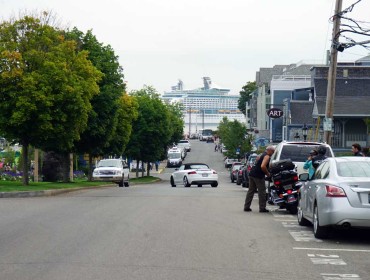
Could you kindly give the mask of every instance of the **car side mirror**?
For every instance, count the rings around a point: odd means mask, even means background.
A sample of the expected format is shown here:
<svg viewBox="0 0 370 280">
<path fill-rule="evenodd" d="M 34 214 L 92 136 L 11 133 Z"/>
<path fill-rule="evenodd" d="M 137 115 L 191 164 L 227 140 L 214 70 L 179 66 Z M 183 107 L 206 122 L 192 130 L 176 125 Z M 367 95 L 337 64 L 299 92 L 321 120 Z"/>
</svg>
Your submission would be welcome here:
<svg viewBox="0 0 370 280">
<path fill-rule="evenodd" d="M 308 181 L 309 179 L 309 173 L 303 173 L 299 175 L 299 180 L 302 181 Z"/>
</svg>

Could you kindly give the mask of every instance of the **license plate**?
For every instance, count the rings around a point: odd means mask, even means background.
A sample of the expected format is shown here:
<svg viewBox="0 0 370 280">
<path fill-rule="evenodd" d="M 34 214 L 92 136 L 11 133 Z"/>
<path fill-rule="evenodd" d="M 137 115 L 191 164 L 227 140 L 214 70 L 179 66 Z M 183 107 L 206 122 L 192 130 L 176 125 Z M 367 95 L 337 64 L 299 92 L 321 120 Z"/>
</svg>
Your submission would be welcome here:
<svg viewBox="0 0 370 280">
<path fill-rule="evenodd" d="M 284 190 L 287 190 L 292 189 L 292 185 L 287 185 L 283 186 Z"/>
<path fill-rule="evenodd" d="M 208 174 L 207 173 L 203 173 L 202 176 L 204 177 L 208 177 Z"/>
<path fill-rule="evenodd" d="M 295 202 L 297 200 L 295 196 L 293 195 L 288 196 L 288 200 L 287 198 L 288 203 Z"/>
</svg>

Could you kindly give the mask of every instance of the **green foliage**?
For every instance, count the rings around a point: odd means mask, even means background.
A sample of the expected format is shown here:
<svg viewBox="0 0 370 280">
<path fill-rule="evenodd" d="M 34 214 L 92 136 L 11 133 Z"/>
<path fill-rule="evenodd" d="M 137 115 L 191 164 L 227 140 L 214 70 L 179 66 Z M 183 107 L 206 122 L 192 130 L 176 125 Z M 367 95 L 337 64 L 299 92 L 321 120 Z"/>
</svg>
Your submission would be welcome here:
<svg viewBox="0 0 370 280">
<path fill-rule="evenodd" d="M 218 132 L 223 144 L 227 147 L 228 151 L 225 155 L 231 158 L 241 157 L 247 152 L 251 152 L 251 140 L 250 136 L 246 137 L 246 128 L 245 124 L 240 123 L 239 121 L 235 120 L 231 122 L 225 116 L 218 126 Z M 236 156 L 236 150 L 240 148 L 240 154 Z"/>
<path fill-rule="evenodd" d="M 257 88 L 256 82 L 255 81 L 253 82 L 247 82 L 247 84 L 243 86 L 241 91 L 238 93 L 240 93 L 240 97 L 238 101 L 238 109 L 245 115 L 247 114 L 246 109 L 246 104 L 251 98 L 251 93 L 253 93 Z"/>
<path fill-rule="evenodd" d="M 18 142 L 22 145 L 24 150 L 23 170 L 27 175 L 27 152 L 29 144 L 45 150 L 52 150 L 66 152 L 71 150 L 75 141 L 79 139 L 81 132 L 85 130 L 87 126 L 88 115 L 92 107 L 90 101 L 94 95 L 98 94 L 99 88 L 97 83 L 102 77 L 101 72 L 96 69 L 88 59 L 88 52 L 76 50 L 76 42 L 72 40 L 66 40 L 62 31 L 57 29 L 34 17 L 25 16 L 20 19 L 12 21 L 4 21 L 0 25 L 0 134 L 7 138 Z M 28 178 L 26 174 L 24 183 L 28 185 Z"/>
<path fill-rule="evenodd" d="M 132 94 L 136 99 L 138 103 L 138 118 L 133 123 L 133 128 L 132 135 L 128 144 L 127 154 L 137 160 L 141 160 L 145 162 L 152 162 L 157 160 L 160 158 L 163 151 L 163 145 L 168 143 L 171 137 L 170 120 L 169 112 L 167 109 L 166 105 L 160 100 L 158 95 L 154 88 L 147 86 L 140 90 L 132 93 Z"/>
<path fill-rule="evenodd" d="M 125 89 L 125 85 L 123 81 L 124 76 L 122 72 L 122 68 L 119 64 L 118 59 L 110 45 L 105 46 L 97 40 L 90 29 L 86 34 L 76 28 L 66 33 L 66 37 L 77 41 L 80 50 L 88 51 L 88 57 L 92 64 L 104 74 L 99 84 L 100 93 L 91 100 L 92 109 L 89 115 L 87 129 L 82 133 L 81 138 L 75 145 L 79 153 L 87 153 L 93 156 L 113 155 L 118 156 L 122 155 L 131 133 L 132 128 L 131 126 L 132 120 L 137 117 L 136 106 L 134 101 L 124 93 Z"/>
</svg>

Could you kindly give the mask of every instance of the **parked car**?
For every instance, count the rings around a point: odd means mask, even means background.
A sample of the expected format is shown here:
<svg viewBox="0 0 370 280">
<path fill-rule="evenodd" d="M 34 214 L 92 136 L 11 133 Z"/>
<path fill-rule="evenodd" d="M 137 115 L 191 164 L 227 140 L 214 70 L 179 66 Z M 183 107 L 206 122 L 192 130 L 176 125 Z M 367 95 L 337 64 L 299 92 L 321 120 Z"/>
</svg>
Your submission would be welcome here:
<svg viewBox="0 0 370 280">
<path fill-rule="evenodd" d="M 177 167 L 181 166 L 183 158 L 183 149 L 181 149 L 177 147 L 172 147 L 174 148 L 169 149 L 167 153 L 167 167 Z"/>
<path fill-rule="evenodd" d="M 300 180 L 304 182 L 300 190 L 299 204 L 298 209 L 298 223 L 303 226 L 312 223 L 315 238 L 326 238 L 331 227 L 336 226 L 345 228 L 354 227 L 365 227 L 370 228 L 370 158 L 364 157 L 340 157 L 336 158 L 328 158 L 322 162 L 315 172 L 311 180 L 307 172 L 300 175 Z"/>
<path fill-rule="evenodd" d="M 233 162 L 230 169 L 230 178 L 233 184 L 236 179 L 237 173 L 239 169 L 242 164 L 241 162 Z"/>
<path fill-rule="evenodd" d="M 225 168 L 227 168 L 231 167 L 234 162 L 238 162 L 238 159 L 235 159 L 225 158 L 224 164 L 225 166 Z"/>
<path fill-rule="evenodd" d="M 103 159 L 98 162 L 96 167 L 93 171 L 93 181 L 107 181 L 117 183 L 121 187 L 126 186 L 124 187 L 129 187 L 129 167 L 125 160 L 119 159 Z"/>
<path fill-rule="evenodd" d="M 270 164 L 273 164 L 275 162 L 287 159 L 290 159 L 296 166 L 296 170 L 298 175 L 305 172 L 303 166 L 307 159 L 310 153 L 310 151 L 321 146 L 326 146 L 326 157 L 334 157 L 334 154 L 330 146 L 327 144 L 316 142 L 291 142 L 283 141 L 276 146 L 275 151 L 271 158 Z"/>
<path fill-rule="evenodd" d="M 250 155 L 249 156 L 245 165 L 243 169 L 242 176 L 242 183 L 241 181 L 242 187 L 246 188 L 249 187 L 249 173 L 251 169 L 255 163 L 258 159 L 260 155 L 258 155 L 255 153 L 254 153 Z"/>
<path fill-rule="evenodd" d="M 181 140 L 177 143 L 177 147 L 181 147 L 185 149 L 187 151 L 185 152 L 190 152 L 191 150 L 191 145 L 189 141 L 190 140 L 187 140 L 183 139 L 185 140 Z"/>
<path fill-rule="evenodd" d="M 209 184 L 213 187 L 218 187 L 218 175 L 216 171 L 210 168 L 207 164 L 201 163 L 186 163 L 175 169 L 176 171 L 172 173 L 170 178 L 171 186 L 175 187 L 180 184 L 185 186 L 183 187 L 189 187 L 192 185 L 196 185 L 201 188 L 203 185 Z"/>
<path fill-rule="evenodd" d="M 241 185 L 242 183 L 242 179 L 245 166 L 246 165 L 240 165 L 237 171 L 236 178 L 236 183 L 237 185 Z"/>
</svg>

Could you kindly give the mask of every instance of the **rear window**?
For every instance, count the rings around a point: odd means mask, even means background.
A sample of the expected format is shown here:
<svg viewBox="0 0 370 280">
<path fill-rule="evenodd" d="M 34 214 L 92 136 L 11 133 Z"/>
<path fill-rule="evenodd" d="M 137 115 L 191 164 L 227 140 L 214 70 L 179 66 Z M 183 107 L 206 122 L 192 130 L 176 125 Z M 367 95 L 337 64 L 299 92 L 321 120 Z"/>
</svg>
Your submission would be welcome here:
<svg viewBox="0 0 370 280">
<path fill-rule="evenodd" d="M 209 169 L 209 166 L 204 164 L 198 164 L 196 165 L 191 165 L 190 168 L 193 169 Z"/>
<path fill-rule="evenodd" d="M 318 147 L 319 146 L 305 145 L 284 145 L 281 152 L 280 159 L 278 160 L 290 159 L 295 162 L 305 162 L 307 159 L 309 155 L 310 151 Z M 329 149 L 327 147 L 326 149 L 326 156 L 330 157 L 332 156 Z"/>
<path fill-rule="evenodd" d="M 189 143 L 189 141 L 185 140 L 180 140 L 179 143 Z"/>
<path fill-rule="evenodd" d="M 356 162 L 346 162 L 338 163 L 337 170 L 339 176 L 344 177 L 370 177 L 370 163 L 368 162 L 363 162 L 360 161 Z"/>
</svg>

